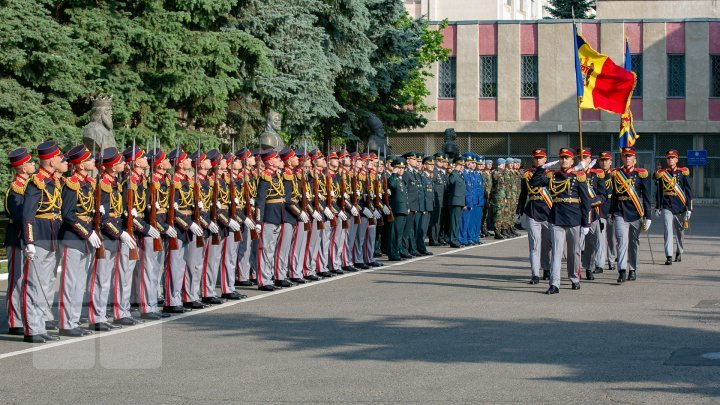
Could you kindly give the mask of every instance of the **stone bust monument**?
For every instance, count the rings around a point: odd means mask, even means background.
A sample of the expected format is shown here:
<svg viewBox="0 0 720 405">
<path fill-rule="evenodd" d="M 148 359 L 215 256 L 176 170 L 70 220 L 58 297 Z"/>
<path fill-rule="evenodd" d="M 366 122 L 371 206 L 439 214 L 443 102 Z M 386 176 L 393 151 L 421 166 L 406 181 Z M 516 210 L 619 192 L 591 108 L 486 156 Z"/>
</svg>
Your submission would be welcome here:
<svg viewBox="0 0 720 405">
<path fill-rule="evenodd" d="M 100 148 L 116 147 L 116 142 L 112 133 L 113 126 L 112 115 L 112 97 L 98 97 L 93 100 L 93 107 L 91 111 L 91 115 L 90 122 L 83 128 L 83 143 L 92 151 L 94 146 L 99 152 Z"/>
<path fill-rule="evenodd" d="M 281 128 L 281 115 L 277 112 L 271 109 L 266 116 L 266 124 L 265 129 L 259 138 L 260 147 L 265 148 L 272 148 L 279 149 L 283 147 L 284 143 L 278 132 Z"/>
<path fill-rule="evenodd" d="M 459 155 L 459 148 L 456 142 L 455 143 L 456 138 L 456 134 L 454 128 L 447 128 L 444 132 L 443 152 L 448 155 L 450 161 Z"/>
</svg>

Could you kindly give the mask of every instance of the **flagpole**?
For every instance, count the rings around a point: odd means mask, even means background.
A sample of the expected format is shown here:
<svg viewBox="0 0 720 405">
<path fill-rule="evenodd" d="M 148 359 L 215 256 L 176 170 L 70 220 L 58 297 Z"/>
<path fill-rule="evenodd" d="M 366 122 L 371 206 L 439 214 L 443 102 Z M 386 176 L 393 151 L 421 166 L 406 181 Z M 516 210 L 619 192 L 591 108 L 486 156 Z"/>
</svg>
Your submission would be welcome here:
<svg viewBox="0 0 720 405">
<path fill-rule="evenodd" d="M 577 100 L 577 113 L 578 125 L 579 141 L 580 161 L 582 161 L 583 151 L 584 151 L 583 144 L 582 126 L 581 109 L 580 104 L 581 106 L 582 97 L 578 95 Z M 575 16 L 574 11 L 574 7 L 572 7 L 572 13 L 573 27 L 576 27 Z M 577 39 L 575 36 L 573 39 L 575 48 L 577 46 Z"/>
</svg>

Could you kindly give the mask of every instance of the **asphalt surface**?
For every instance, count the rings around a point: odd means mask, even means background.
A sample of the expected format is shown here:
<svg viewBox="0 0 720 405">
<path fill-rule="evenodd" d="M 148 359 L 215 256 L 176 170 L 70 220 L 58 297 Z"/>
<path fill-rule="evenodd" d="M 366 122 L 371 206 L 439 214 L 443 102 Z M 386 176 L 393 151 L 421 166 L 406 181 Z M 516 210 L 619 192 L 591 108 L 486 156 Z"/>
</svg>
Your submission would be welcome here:
<svg viewBox="0 0 720 405">
<path fill-rule="evenodd" d="M 58 344 L 34 347 L 13 336 L 0 335 L 0 397 L 4 403 L 33 402 L 87 403 L 92 402 L 316 402 L 560 402 L 701 403 L 720 402 L 720 360 L 701 358 L 702 354 L 720 352 L 720 208 L 698 208 L 693 215 L 682 263 L 662 266 L 662 223 L 654 222 L 651 237 L 656 263 L 652 264 L 646 235 L 642 237 L 641 265 L 637 281 L 616 285 L 617 272 L 605 272 L 592 281 L 583 281 L 581 291 L 572 291 L 564 278 L 560 295 L 545 296 L 546 284 L 529 285 L 526 237 L 459 250 L 435 248 L 436 256 L 269 294 L 248 290 L 253 298 L 175 318 L 82 339 L 64 339 Z"/>
</svg>

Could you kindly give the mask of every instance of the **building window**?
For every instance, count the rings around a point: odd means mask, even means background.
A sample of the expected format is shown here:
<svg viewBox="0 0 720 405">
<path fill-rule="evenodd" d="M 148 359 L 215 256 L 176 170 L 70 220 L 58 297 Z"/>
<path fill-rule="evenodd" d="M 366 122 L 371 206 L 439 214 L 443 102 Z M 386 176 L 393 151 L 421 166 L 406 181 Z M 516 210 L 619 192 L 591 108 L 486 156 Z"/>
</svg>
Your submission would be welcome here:
<svg viewBox="0 0 720 405">
<path fill-rule="evenodd" d="M 711 55 L 711 65 L 710 70 L 711 78 L 711 82 L 710 97 L 720 97 L 720 55 Z"/>
<path fill-rule="evenodd" d="M 680 98 L 685 97 L 685 55 L 667 55 L 667 98 Z"/>
<path fill-rule="evenodd" d="M 637 79 L 635 89 L 633 95 L 634 98 L 642 98 L 643 94 L 643 54 L 631 54 L 631 71 L 636 73 Z"/>
<path fill-rule="evenodd" d="M 493 56 L 480 56 L 480 97 L 489 98 L 493 98 L 497 97 L 497 56 L 491 55 Z"/>
<path fill-rule="evenodd" d="M 439 98 L 456 98 L 456 57 L 450 57 L 445 61 L 441 61 L 439 69 Z"/>
<path fill-rule="evenodd" d="M 521 97 L 526 98 L 538 98 L 538 62 L 537 55 L 521 55 Z"/>
<path fill-rule="evenodd" d="M 525 0 L 518 0 L 518 7 L 520 12 L 524 12 L 525 10 Z"/>
<path fill-rule="evenodd" d="M 508 6 L 512 6 L 512 0 L 505 0 L 505 4 Z"/>
</svg>

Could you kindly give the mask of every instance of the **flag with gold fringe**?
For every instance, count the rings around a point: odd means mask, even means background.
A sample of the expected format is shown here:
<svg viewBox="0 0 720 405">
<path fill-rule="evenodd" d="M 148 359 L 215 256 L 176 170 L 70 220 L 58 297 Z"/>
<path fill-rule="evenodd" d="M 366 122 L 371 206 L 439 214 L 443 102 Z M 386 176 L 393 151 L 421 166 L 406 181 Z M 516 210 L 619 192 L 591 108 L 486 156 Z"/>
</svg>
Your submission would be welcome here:
<svg viewBox="0 0 720 405">
<path fill-rule="evenodd" d="M 633 147 L 636 141 L 639 136 L 634 129 L 632 113 L 630 107 L 630 99 L 628 99 L 626 111 L 622 115 L 620 121 L 619 146 L 620 150 L 624 147 Z M 624 68 L 629 71 L 632 71 L 631 57 L 629 43 L 627 37 L 625 40 L 625 53 Z"/>
</svg>

